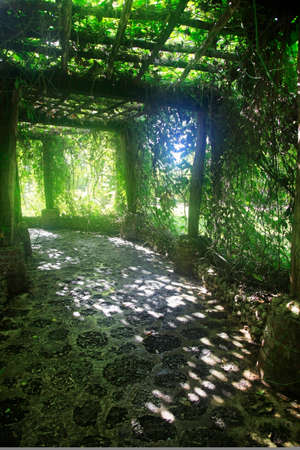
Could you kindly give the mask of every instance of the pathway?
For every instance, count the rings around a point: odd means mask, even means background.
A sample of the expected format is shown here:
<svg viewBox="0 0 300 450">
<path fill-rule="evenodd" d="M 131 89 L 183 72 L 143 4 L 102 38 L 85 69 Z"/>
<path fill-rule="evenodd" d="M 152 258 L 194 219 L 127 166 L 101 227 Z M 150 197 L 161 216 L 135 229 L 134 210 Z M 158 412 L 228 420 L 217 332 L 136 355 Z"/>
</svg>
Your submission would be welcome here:
<svg viewBox="0 0 300 450">
<path fill-rule="evenodd" d="M 149 250 L 118 238 L 105 237 L 98 234 L 72 231 L 49 232 L 34 228 L 31 232 L 34 254 L 30 272 L 33 284 L 31 293 L 14 298 L 2 314 L 0 338 L 0 440 L 1 446 L 112 447 L 170 447 L 292 446 L 300 442 L 299 422 L 300 410 L 299 404 L 273 392 L 261 385 L 254 370 L 257 348 L 250 340 L 246 330 L 228 316 L 221 302 L 201 284 L 176 275 L 168 261 Z"/>
</svg>

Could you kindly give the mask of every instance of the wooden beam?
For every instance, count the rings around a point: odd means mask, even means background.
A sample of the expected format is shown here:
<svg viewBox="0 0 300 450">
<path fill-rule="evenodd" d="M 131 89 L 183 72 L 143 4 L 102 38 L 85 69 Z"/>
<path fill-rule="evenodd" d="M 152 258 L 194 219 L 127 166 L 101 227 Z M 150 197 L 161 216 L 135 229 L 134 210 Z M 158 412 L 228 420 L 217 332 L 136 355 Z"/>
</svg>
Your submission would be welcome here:
<svg viewBox="0 0 300 450">
<path fill-rule="evenodd" d="M 204 56 L 205 51 L 211 46 L 214 40 L 221 30 L 226 24 L 232 16 L 234 12 L 237 8 L 241 0 L 232 0 L 231 4 L 227 7 L 225 11 L 209 33 L 206 40 L 204 42 L 196 53 L 194 58 L 192 62 L 186 67 L 181 76 L 179 83 L 181 83 L 187 77 L 189 73 L 195 66 L 199 62 L 200 58 Z"/>
<path fill-rule="evenodd" d="M 25 16 L 17 18 L 21 23 L 20 32 L 21 30 L 34 32 L 39 25 L 41 17 L 39 11 L 49 12 L 46 18 L 43 14 L 43 20 L 45 25 L 45 19 L 53 22 L 48 24 L 54 26 L 54 21 L 57 10 L 55 3 L 49 2 L 42 0 L 15 0 L 1 0 L 0 5 L 0 9 L 3 16 L 8 8 L 16 11 L 20 10 L 25 12 Z M 73 3 L 72 14 L 85 18 L 89 16 L 95 16 L 100 22 L 103 17 L 109 18 L 120 19 L 123 10 L 111 8 L 108 1 L 106 6 L 80 6 Z M 153 7 L 144 7 L 133 10 L 131 14 L 131 19 L 137 21 L 154 21 L 166 23 L 170 13 L 170 9 L 160 9 Z M 191 19 L 188 13 L 184 13 L 180 18 L 177 25 L 180 25 L 210 31 L 215 24 L 197 19 Z M 234 36 L 245 35 L 241 27 L 223 27 L 220 33 L 226 35 L 236 35 Z M 13 39 L 16 34 L 13 24 L 11 16 L 9 26 L 3 30 L 3 36 L 5 40 L 11 35 Z M 30 27 L 26 26 L 30 18 Z"/>
<path fill-rule="evenodd" d="M 32 44 L 8 43 L 7 48 L 8 49 L 18 52 L 32 52 L 59 57 L 61 53 L 60 49 L 40 46 Z M 157 58 L 151 63 L 155 66 L 179 68 L 186 68 L 190 63 L 179 59 L 161 58 Z M 75 56 L 90 59 L 105 59 L 107 55 L 105 52 L 98 50 L 90 50 L 86 52 L 77 52 L 71 51 L 69 56 Z M 146 64 L 148 60 L 132 54 L 122 52 L 116 56 L 115 61 L 127 62 L 131 62 L 135 64 Z M 196 64 L 194 69 L 203 72 L 214 73 L 219 71 L 218 67 L 211 64 Z"/>
<path fill-rule="evenodd" d="M 90 120 L 72 119 L 64 117 L 52 117 L 44 113 L 40 112 L 38 114 L 35 110 L 34 114 L 28 115 L 28 110 L 20 107 L 19 118 L 19 123 L 24 123 L 39 124 L 56 126 L 73 128 L 78 129 L 90 130 L 109 131 L 116 131 L 124 126 L 124 122 L 112 120 L 106 123 L 99 120 Z"/>
<path fill-rule="evenodd" d="M 125 1 L 122 12 L 116 36 L 115 41 L 111 50 L 108 60 L 107 74 L 108 78 L 110 78 L 112 74 L 114 61 L 122 41 L 129 18 L 133 0 L 125 0 Z"/>
<path fill-rule="evenodd" d="M 170 14 L 167 20 L 167 24 L 158 39 L 158 40 L 155 44 L 154 49 L 153 47 L 150 57 L 146 61 L 142 63 L 137 79 L 140 80 L 154 61 L 162 47 L 165 43 L 178 23 L 178 21 L 186 6 L 189 0 L 179 0 L 175 11 Z"/>
<path fill-rule="evenodd" d="M 199 101 L 195 100 L 195 96 L 193 90 L 188 91 L 172 86 L 159 86 L 125 77 L 119 79 L 112 82 L 105 78 L 101 78 L 94 80 L 81 74 L 68 74 L 62 71 L 49 69 L 45 71 L 26 69 L 15 64 L 11 64 L 4 67 L 0 65 L 0 75 L 5 76 L 10 72 L 10 77 L 17 77 L 27 82 L 27 92 L 31 95 L 35 95 L 37 99 L 46 95 L 50 95 L 56 97 L 71 95 L 80 95 L 89 96 L 94 99 L 97 98 L 111 98 L 130 101 L 134 101 L 156 105 L 166 105 L 183 108 L 189 110 L 197 110 L 199 107 Z"/>
</svg>

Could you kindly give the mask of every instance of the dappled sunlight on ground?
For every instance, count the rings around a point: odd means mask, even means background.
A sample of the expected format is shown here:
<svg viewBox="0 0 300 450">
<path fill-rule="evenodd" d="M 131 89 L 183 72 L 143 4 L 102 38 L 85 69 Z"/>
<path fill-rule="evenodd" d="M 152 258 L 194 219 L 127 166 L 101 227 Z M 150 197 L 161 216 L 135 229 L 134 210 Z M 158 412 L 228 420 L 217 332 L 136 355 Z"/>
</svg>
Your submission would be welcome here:
<svg viewBox="0 0 300 450">
<path fill-rule="evenodd" d="M 0 339 L 2 369 L 0 373 L 2 413 L 5 427 L 2 437 L 25 446 L 183 446 L 255 446 L 294 445 L 300 437 L 295 430 L 300 411 L 298 403 L 276 394 L 260 383 L 255 368 L 257 346 L 252 342 L 247 329 L 231 319 L 220 300 L 215 298 L 204 283 L 197 283 L 174 274 L 171 263 L 150 250 L 119 238 L 109 238 L 93 233 L 61 231 L 57 233 L 37 229 L 31 231 L 34 255 L 31 271 L 33 282 L 32 294 L 17 297 L 5 311 Z"/>
</svg>

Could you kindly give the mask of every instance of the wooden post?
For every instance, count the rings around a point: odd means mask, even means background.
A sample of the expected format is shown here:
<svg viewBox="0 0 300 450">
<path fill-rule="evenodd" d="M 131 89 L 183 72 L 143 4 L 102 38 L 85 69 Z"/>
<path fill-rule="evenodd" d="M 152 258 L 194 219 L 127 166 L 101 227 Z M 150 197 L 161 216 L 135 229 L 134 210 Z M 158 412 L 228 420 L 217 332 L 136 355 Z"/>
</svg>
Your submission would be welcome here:
<svg viewBox="0 0 300 450">
<path fill-rule="evenodd" d="M 299 22 L 299 28 L 298 51 L 297 78 L 297 104 L 298 126 L 298 147 L 296 167 L 296 190 L 295 195 L 293 229 L 292 237 L 291 260 L 291 295 L 296 298 L 300 302 L 300 19 Z"/>
<path fill-rule="evenodd" d="M 132 130 L 128 128 L 121 132 L 120 138 L 121 142 L 121 149 L 124 165 L 124 171 L 126 192 L 127 204 L 127 208 L 130 213 L 136 214 L 137 210 L 137 164 L 138 152 L 137 145 L 134 139 Z"/>
<path fill-rule="evenodd" d="M 16 216 L 15 211 L 16 166 L 16 130 L 18 114 L 18 94 L 16 89 L 14 80 L 0 80 L 0 246 L 13 245 L 15 238 L 15 220 Z"/>
<path fill-rule="evenodd" d="M 188 236 L 193 238 L 198 236 L 198 232 L 200 211 L 201 200 L 203 188 L 205 162 L 206 146 L 206 139 L 207 135 L 206 126 L 206 118 L 203 111 L 199 111 L 197 114 L 197 127 L 196 146 L 194 159 L 191 176 L 190 185 L 189 207 L 188 222 Z"/>
<path fill-rule="evenodd" d="M 43 142 L 43 146 L 42 150 L 43 154 L 43 169 L 44 185 L 45 205 L 47 210 L 54 208 L 54 203 L 53 182 L 53 174 L 54 176 L 53 169 L 54 171 L 53 162 L 53 157 L 52 152 L 53 140 L 47 136 Z"/>
</svg>

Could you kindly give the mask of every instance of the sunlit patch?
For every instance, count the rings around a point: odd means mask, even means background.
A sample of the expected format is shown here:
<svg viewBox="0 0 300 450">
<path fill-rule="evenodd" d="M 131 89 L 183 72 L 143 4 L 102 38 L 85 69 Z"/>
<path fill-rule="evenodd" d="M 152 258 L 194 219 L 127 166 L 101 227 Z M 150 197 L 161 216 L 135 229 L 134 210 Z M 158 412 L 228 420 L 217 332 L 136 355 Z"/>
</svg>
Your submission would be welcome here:
<svg viewBox="0 0 300 450">
<path fill-rule="evenodd" d="M 242 351 L 241 352 L 248 355 L 251 355 L 251 352 L 248 350 L 244 348 L 240 350 Z"/>
<path fill-rule="evenodd" d="M 199 340 L 204 344 L 209 346 L 213 346 L 213 345 L 207 337 L 204 337 Z"/>
<path fill-rule="evenodd" d="M 145 405 L 150 411 L 154 413 L 158 413 L 159 412 L 159 408 L 151 402 L 146 402 Z"/>
<path fill-rule="evenodd" d="M 218 336 L 225 340 L 229 340 L 230 339 L 227 333 L 225 332 L 220 332 L 222 333 L 218 333 L 217 336 Z"/>
<path fill-rule="evenodd" d="M 195 303 L 197 302 L 197 298 L 196 300 L 195 296 L 184 294 L 182 294 L 182 297 L 186 300 L 190 302 Z"/>
<path fill-rule="evenodd" d="M 60 237 L 60 235 L 47 231 L 43 229 L 31 229 L 30 232 L 30 234 L 33 239 L 39 237 L 43 237 L 50 238 L 54 239 Z"/>
<path fill-rule="evenodd" d="M 165 420 L 169 422 L 174 422 L 175 418 L 175 417 L 171 412 L 166 409 L 162 409 L 160 412 L 160 416 Z"/>
<path fill-rule="evenodd" d="M 94 304 L 93 307 L 97 310 L 102 311 L 102 309 L 101 304 Z"/>
<path fill-rule="evenodd" d="M 199 396 L 193 393 L 188 393 L 188 399 L 192 402 L 197 402 L 199 400 Z"/>
<path fill-rule="evenodd" d="M 191 346 L 189 347 L 183 347 L 183 350 L 187 352 L 196 352 L 196 353 L 201 351 L 199 347 L 197 346 Z"/>
<path fill-rule="evenodd" d="M 40 270 L 44 270 L 46 271 L 56 269 L 56 270 L 61 269 L 61 264 L 59 263 L 42 263 L 44 264 L 40 264 L 37 268 Z"/>
<path fill-rule="evenodd" d="M 216 364 L 221 362 L 220 358 L 213 354 L 205 354 L 207 355 L 203 355 L 201 358 L 202 361 L 211 366 L 216 365 Z"/>
<path fill-rule="evenodd" d="M 256 380 L 259 378 L 258 374 L 257 374 L 249 369 L 247 369 L 243 371 L 243 376 L 247 379 L 251 381 Z"/>
<path fill-rule="evenodd" d="M 224 382 L 227 382 L 228 380 L 228 378 L 221 372 L 215 369 L 211 369 L 210 372 L 213 376 Z"/>
<path fill-rule="evenodd" d="M 175 308 L 181 305 L 185 305 L 186 304 L 182 301 L 182 297 L 178 295 L 174 295 L 174 296 L 167 297 L 166 300 L 169 307 L 174 308 Z"/>
<path fill-rule="evenodd" d="M 186 284 L 174 281 L 170 284 L 173 286 L 177 286 L 180 287 L 185 288 L 189 285 Z"/>
<path fill-rule="evenodd" d="M 176 320 L 180 321 L 178 322 L 186 323 L 190 322 L 194 320 L 191 316 L 187 315 L 185 316 L 178 316 L 177 315 Z"/>
<path fill-rule="evenodd" d="M 293 314 L 298 315 L 300 314 L 300 307 L 299 303 L 295 302 L 296 301 L 292 301 L 288 303 L 287 302 L 286 308 L 290 310 Z"/>
<path fill-rule="evenodd" d="M 243 378 L 236 382 L 232 382 L 232 384 L 235 388 L 239 390 L 244 391 L 248 390 L 252 385 L 249 381 Z"/>
<path fill-rule="evenodd" d="M 74 317 L 80 317 L 81 315 L 78 311 L 74 311 L 73 314 Z"/>
<path fill-rule="evenodd" d="M 141 343 L 143 342 L 143 337 L 139 335 L 135 335 L 134 338 L 135 338 L 136 342 Z"/>
<path fill-rule="evenodd" d="M 190 390 L 190 384 L 186 382 L 184 383 L 180 383 L 180 386 L 185 390 Z"/>
<path fill-rule="evenodd" d="M 194 368 L 196 367 L 196 364 L 194 362 L 190 361 L 187 362 L 187 363 L 189 367 Z"/>
<path fill-rule="evenodd" d="M 154 311 L 150 310 L 148 312 L 149 315 L 155 318 L 159 318 L 164 316 L 163 315 L 162 313 L 158 313 Z"/>
<path fill-rule="evenodd" d="M 212 398 L 215 404 L 218 405 L 224 404 L 224 399 L 221 397 L 216 395 L 212 395 Z"/>
<path fill-rule="evenodd" d="M 232 355 L 239 359 L 243 359 L 244 357 L 244 356 L 237 352 L 233 352 L 235 351 L 231 352 Z"/>
<path fill-rule="evenodd" d="M 142 269 L 141 272 L 142 273 L 146 275 L 151 275 L 151 272 L 145 269 Z"/>
<path fill-rule="evenodd" d="M 207 393 L 202 389 L 199 387 L 195 387 L 194 390 L 200 397 L 205 398 L 207 397 Z"/>
<path fill-rule="evenodd" d="M 188 375 L 191 376 L 189 377 L 195 380 L 199 380 L 197 381 L 201 380 L 199 376 L 195 373 L 191 371 L 188 371 Z"/>
<path fill-rule="evenodd" d="M 204 294 L 208 294 L 208 289 L 207 291 L 206 287 L 203 286 L 199 288 L 200 293 Z"/>
<path fill-rule="evenodd" d="M 173 322 L 169 321 L 168 323 L 167 321 L 168 327 L 173 328 L 177 328 L 177 325 Z"/>
<path fill-rule="evenodd" d="M 210 390 L 214 390 L 216 389 L 216 385 L 213 383 L 207 380 L 205 380 L 204 382 L 203 380 L 202 386 L 207 389 Z"/>
<path fill-rule="evenodd" d="M 157 390 L 153 390 L 152 393 L 154 396 L 168 403 L 171 403 L 172 401 L 172 397 L 161 392 L 162 391 Z"/>
<path fill-rule="evenodd" d="M 228 362 L 226 363 L 221 365 L 221 368 L 227 372 L 238 372 L 240 370 L 238 366 L 234 363 L 232 362 Z"/>
<path fill-rule="evenodd" d="M 174 286 L 170 285 L 172 284 L 166 284 L 168 285 L 164 286 L 164 289 L 168 291 L 174 291 Z"/>
<path fill-rule="evenodd" d="M 197 318 L 201 318 L 199 319 L 204 318 L 206 317 L 206 315 L 200 312 L 197 312 L 193 313 L 193 317 L 194 316 Z"/>
<path fill-rule="evenodd" d="M 224 307 L 220 305 L 217 305 L 214 309 L 218 311 L 224 311 Z"/>
<path fill-rule="evenodd" d="M 232 342 L 235 346 L 239 348 L 243 348 L 243 346 L 240 342 L 236 340 L 232 340 Z"/>
</svg>

